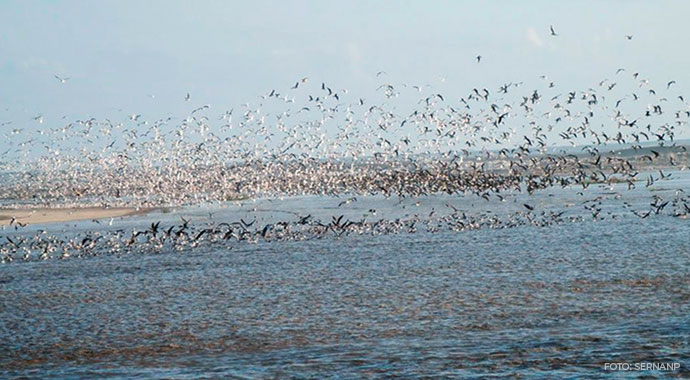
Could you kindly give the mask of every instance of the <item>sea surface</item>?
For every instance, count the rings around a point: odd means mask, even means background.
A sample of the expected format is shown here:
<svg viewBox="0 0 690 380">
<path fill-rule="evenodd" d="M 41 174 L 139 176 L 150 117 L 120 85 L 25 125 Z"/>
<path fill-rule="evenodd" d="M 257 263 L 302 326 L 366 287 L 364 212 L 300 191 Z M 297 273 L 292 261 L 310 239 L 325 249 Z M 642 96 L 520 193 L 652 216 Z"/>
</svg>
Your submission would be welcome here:
<svg viewBox="0 0 690 380">
<path fill-rule="evenodd" d="M 690 377 L 690 220 L 665 214 L 637 217 L 612 196 L 601 200 L 603 220 L 592 219 L 582 202 L 618 192 L 633 206 L 643 211 L 653 195 L 671 197 L 678 189 L 690 191 L 690 175 L 679 171 L 649 190 L 641 183 L 636 190 L 625 191 L 625 184 L 593 186 L 580 195 L 581 188 L 545 190 L 530 196 L 524 193 L 506 194 L 503 202 L 471 196 L 436 195 L 411 199 L 364 197 L 338 207 L 345 198 L 311 197 L 248 200 L 220 205 L 174 209 L 114 221 L 112 226 L 87 222 L 28 227 L 19 231 L 2 231 L 2 236 L 32 232 L 40 228 L 67 234 L 94 229 L 142 227 L 159 220 L 165 225 L 186 218 L 201 222 L 254 217 L 258 224 L 310 214 L 327 221 L 333 216 L 395 219 L 449 213 L 448 203 L 465 212 L 504 213 L 528 203 L 537 210 L 563 210 L 584 219 L 544 226 L 530 225 L 499 229 L 487 228 L 457 232 L 446 230 L 374 235 L 331 236 L 305 241 L 242 243 L 222 248 L 210 246 L 157 254 L 130 254 L 11 263 L 0 266 L 0 378 L 167 378 L 184 379 L 207 378 L 509 378 Z M 614 372 L 603 369 L 609 362 L 642 363 L 681 363 L 679 370 Z"/>
</svg>

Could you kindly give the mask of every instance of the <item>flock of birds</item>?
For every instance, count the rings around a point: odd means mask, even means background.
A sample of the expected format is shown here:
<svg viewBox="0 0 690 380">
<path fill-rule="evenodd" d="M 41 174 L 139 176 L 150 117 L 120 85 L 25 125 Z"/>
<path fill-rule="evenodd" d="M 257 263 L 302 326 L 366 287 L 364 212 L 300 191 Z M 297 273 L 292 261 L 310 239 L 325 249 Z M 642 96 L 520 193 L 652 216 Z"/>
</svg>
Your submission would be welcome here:
<svg viewBox="0 0 690 380">
<path fill-rule="evenodd" d="M 325 221 L 310 214 L 294 213 L 292 220 L 281 220 L 276 222 L 260 223 L 258 219 L 221 222 L 212 220 L 202 223 L 193 223 L 191 219 L 180 218 L 179 222 L 162 225 L 161 221 L 153 222 L 146 228 L 111 228 L 92 230 L 76 234 L 50 233 L 44 228 L 31 233 L 6 235 L 5 242 L 0 243 L 0 263 L 9 263 L 16 260 L 29 261 L 110 255 L 153 254 L 180 252 L 200 248 L 231 250 L 235 244 L 244 243 L 300 241 L 331 238 L 336 239 L 350 235 L 378 235 L 422 232 L 426 233 L 459 232 L 485 228 L 500 229 L 527 226 L 545 227 L 559 224 L 621 218 L 622 214 L 604 210 L 605 196 L 598 196 L 581 202 L 582 208 L 591 212 L 591 216 L 578 212 L 550 209 L 536 210 L 536 206 L 526 203 L 519 205 L 519 210 L 498 213 L 490 211 L 474 212 L 460 209 L 449 203 L 444 204 L 448 212 L 432 210 L 427 214 L 416 213 L 393 219 L 380 218 L 369 219 L 365 216 L 357 219 L 341 214 Z M 646 212 L 632 211 L 636 216 L 642 218 L 661 214 L 665 209 L 672 211 L 666 215 L 682 218 L 690 216 L 687 197 L 677 196 L 668 201 L 656 196 Z M 22 227 L 14 221 L 14 232 L 21 231 Z M 371 209 L 369 213 L 376 216 L 376 210 Z M 623 208 L 630 208 L 629 204 L 625 203 Z"/>
<path fill-rule="evenodd" d="M 589 89 L 562 89 L 544 75 L 529 91 L 523 82 L 506 83 L 495 89 L 476 87 L 457 97 L 439 93 L 430 85 L 385 82 L 387 74 L 379 71 L 377 79 L 384 81 L 376 90 L 376 99 L 355 98 L 346 90 L 302 78 L 283 89 L 271 89 L 251 103 L 213 115 L 211 105 L 196 106 L 185 117 L 148 120 L 136 113 L 118 120 L 79 119 L 56 127 L 24 128 L 3 122 L 8 149 L 0 154 L 0 170 L 3 174 L 0 198 L 6 207 L 124 206 L 150 208 L 227 202 L 248 198 L 310 195 L 336 197 L 339 208 L 362 196 L 413 198 L 444 194 L 471 197 L 485 201 L 506 202 L 509 193 L 534 193 L 551 188 L 581 188 L 584 208 L 596 219 L 605 217 L 600 198 L 586 199 L 589 186 L 606 186 L 611 199 L 622 199 L 624 209 L 641 218 L 664 213 L 681 218 L 690 216 L 690 200 L 682 189 L 675 190 L 673 200 L 654 195 L 648 208 L 636 211 L 625 202 L 625 192 L 640 187 L 652 187 L 688 165 L 686 146 L 676 141 L 677 136 L 687 136 L 690 106 L 683 95 L 675 92 L 675 80 L 656 87 L 638 72 L 630 73 L 622 68 Z M 146 230 L 107 229 L 69 237 L 40 230 L 33 235 L 19 234 L 24 227 L 12 222 L 0 244 L 0 262 L 113 253 L 177 250 L 207 244 L 229 245 L 238 241 L 279 240 L 300 240 L 347 235 L 512 227 L 522 225 L 546 225 L 587 219 L 525 203 L 503 218 L 485 213 L 470 214 L 450 206 L 446 215 L 411 216 L 407 218 L 353 220 L 337 214 L 330 220 L 320 220 L 304 212 L 289 220 L 261 225 L 241 221 L 194 225 L 187 220 L 166 227 L 155 222 Z M 183 99 L 192 102 L 189 92 Z M 57 77 L 63 83 L 70 79 Z"/>
</svg>

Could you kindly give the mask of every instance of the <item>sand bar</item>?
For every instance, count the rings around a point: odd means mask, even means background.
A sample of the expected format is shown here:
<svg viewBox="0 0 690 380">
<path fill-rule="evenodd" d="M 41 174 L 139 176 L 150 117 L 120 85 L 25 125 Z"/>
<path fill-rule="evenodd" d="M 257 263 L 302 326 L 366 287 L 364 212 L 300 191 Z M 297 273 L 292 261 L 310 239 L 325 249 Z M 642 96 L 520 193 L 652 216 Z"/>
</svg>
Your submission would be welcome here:
<svg viewBox="0 0 690 380">
<path fill-rule="evenodd" d="M 34 208 L 4 209 L 0 208 L 0 226 L 9 225 L 13 218 L 18 222 L 24 224 L 38 224 L 64 222 L 84 220 L 101 219 L 121 217 L 144 214 L 154 210 L 153 208 L 115 207 L 111 208 L 89 207 L 83 208 Z"/>
</svg>

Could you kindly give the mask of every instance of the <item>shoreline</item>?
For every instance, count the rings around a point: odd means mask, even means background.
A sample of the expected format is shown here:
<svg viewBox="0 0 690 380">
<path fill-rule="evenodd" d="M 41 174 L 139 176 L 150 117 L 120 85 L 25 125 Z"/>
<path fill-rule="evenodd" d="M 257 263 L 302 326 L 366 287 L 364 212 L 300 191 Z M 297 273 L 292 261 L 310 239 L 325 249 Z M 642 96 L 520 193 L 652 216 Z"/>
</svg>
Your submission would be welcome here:
<svg viewBox="0 0 690 380">
<path fill-rule="evenodd" d="M 155 208 L 115 207 L 110 208 L 96 207 L 79 207 L 59 208 L 41 207 L 39 208 L 0 208 L 0 226 L 7 226 L 11 223 L 20 223 L 29 225 L 67 222 L 133 216 L 147 214 L 157 209 Z"/>
</svg>

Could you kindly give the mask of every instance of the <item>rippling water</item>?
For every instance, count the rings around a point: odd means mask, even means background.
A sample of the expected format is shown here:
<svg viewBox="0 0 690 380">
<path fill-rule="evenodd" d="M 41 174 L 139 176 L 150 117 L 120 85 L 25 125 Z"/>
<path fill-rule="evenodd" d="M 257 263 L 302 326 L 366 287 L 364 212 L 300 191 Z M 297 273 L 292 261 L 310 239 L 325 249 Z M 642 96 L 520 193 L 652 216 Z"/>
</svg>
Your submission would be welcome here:
<svg viewBox="0 0 690 380">
<path fill-rule="evenodd" d="M 676 362 L 682 364 L 680 371 L 633 373 L 637 375 L 690 377 L 690 220 L 663 215 L 641 219 L 629 214 L 617 218 L 554 225 L 453 232 L 351 236 L 308 241 L 237 244 L 228 250 L 208 247 L 173 253 L 97 257 L 0 265 L 0 373 L 2 377 L 225 378 L 263 378 L 474 377 L 479 378 L 516 376 L 554 378 L 605 376 L 604 362 Z M 248 201 L 238 205 L 209 209 L 213 217 L 255 215 L 277 219 L 297 210 L 304 214 L 364 213 L 374 207 L 391 218 L 439 210 L 449 201 L 460 207 L 500 211 L 500 202 L 436 195 L 419 201 L 367 198 L 338 209 L 339 199 L 323 198 Z M 119 225 L 143 225 L 153 220 L 208 215 L 209 208 L 190 208 L 118 221 Z M 576 191 L 553 190 L 528 198 L 531 203 L 545 209 L 576 202 Z M 647 189 L 629 193 L 631 202 L 648 203 Z M 687 185 L 687 175 L 667 184 L 668 191 Z M 72 229 L 95 228 L 91 222 L 74 223 Z"/>
</svg>

